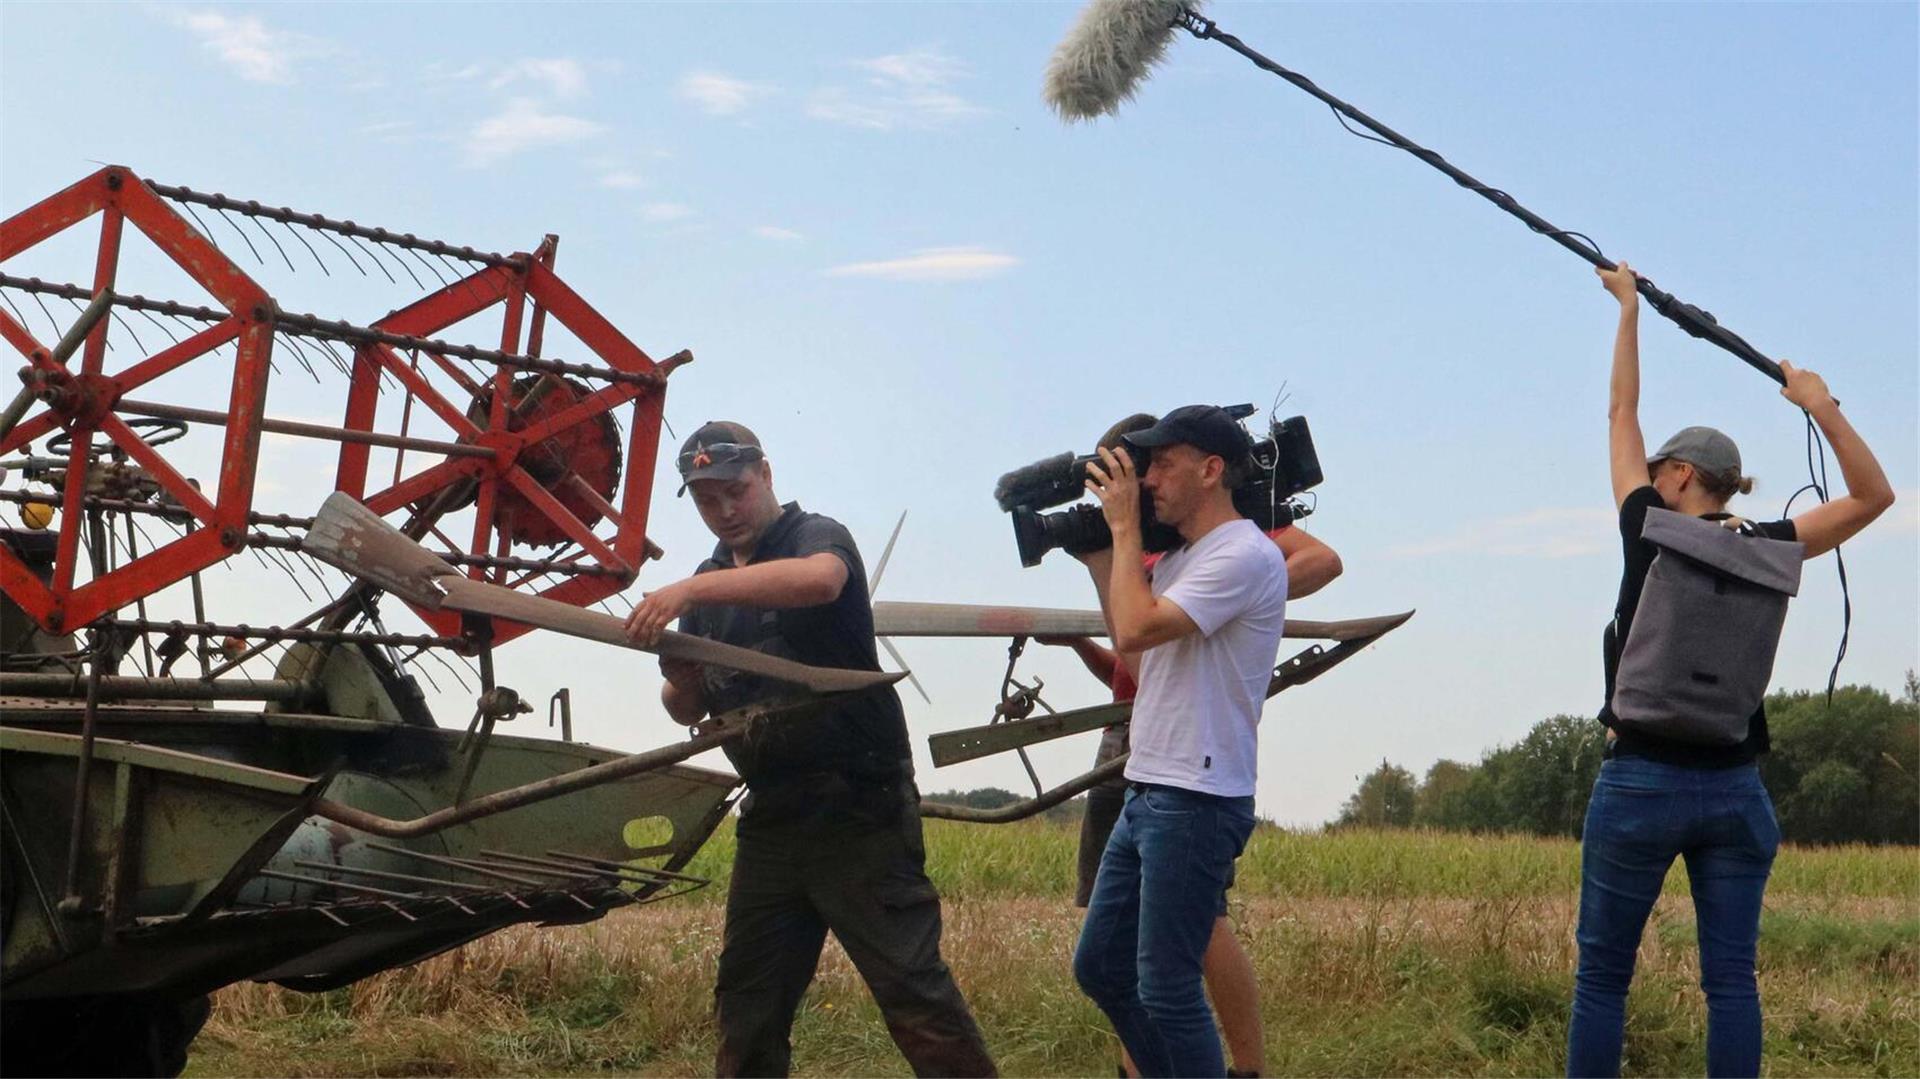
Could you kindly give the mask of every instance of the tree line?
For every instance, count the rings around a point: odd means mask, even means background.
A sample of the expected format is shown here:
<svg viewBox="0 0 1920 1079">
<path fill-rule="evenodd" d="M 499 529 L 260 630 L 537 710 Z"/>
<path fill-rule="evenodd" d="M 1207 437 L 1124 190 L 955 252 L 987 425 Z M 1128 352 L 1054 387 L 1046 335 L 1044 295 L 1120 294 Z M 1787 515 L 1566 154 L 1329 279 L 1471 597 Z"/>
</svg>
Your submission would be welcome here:
<svg viewBox="0 0 1920 1079">
<path fill-rule="evenodd" d="M 1772 750 L 1758 762 L 1786 841 L 1801 843 L 1920 844 L 1920 676 L 1909 670 L 1900 698 L 1866 685 L 1838 688 L 1829 701 L 1825 692 L 1777 691 L 1765 701 Z M 1414 827 L 1473 832 L 1512 832 L 1579 837 L 1587 800 L 1603 759 L 1605 731 L 1591 716 L 1555 715 L 1539 722 L 1520 741 L 1488 750 L 1476 764 L 1440 759 L 1421 778 L 1387 760 L 1363 777 L 1333 826 Z"/>
</svg>

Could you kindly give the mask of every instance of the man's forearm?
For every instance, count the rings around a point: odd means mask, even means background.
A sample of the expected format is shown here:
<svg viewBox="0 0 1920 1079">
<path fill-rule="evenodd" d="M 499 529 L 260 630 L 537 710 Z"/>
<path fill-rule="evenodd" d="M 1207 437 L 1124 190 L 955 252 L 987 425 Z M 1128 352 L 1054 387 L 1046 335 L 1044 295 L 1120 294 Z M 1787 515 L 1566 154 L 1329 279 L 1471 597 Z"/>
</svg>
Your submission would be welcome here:
<svg viewBox="0 0 1920 1079">
<path fill-rule="evenodd" d="M 1332 548 L 1321 545 L 1302 550 L 1287 559 L 1288 599 L 1298 599 L 1317 592 L 1339 576 L 1343 568 L 1340 558 Z"/>
<path fill-rule="evenodd" d="M 710 605 L 741 605 L 765 608 L 790 608 L 814 606 L 834 601 L 844 586 L 847 574 L 845 565 L 832 553 L 799 558 L 774 560 L 744 567 L 714 570 L 689 578 L 690 598 L 694 603 Z"/>
<path fill-rule="evenodd" d="M 1114 529 L 1106 602 L 1106 611 L 1115 651 L 1137 650 L 1135 644 L 1148 628 L 1148 620 L 1154 601 L 1147 578 L 1140 534 L 1132 529 Z"/>
</svg>

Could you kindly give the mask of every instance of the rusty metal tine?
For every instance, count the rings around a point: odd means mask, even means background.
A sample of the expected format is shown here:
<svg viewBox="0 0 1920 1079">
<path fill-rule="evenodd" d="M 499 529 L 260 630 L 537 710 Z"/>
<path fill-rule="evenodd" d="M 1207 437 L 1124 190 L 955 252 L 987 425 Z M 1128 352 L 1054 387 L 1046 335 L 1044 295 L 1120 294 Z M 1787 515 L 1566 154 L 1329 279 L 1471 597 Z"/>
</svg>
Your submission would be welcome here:
<svg viewBox="0 0 1920 1079">
<path fill-rule="evenodd" d="M 393 911 L 393 912 L 409 922 L 417 923 L 419 919 L 401 908 L 391 901 L 383 901 L 382 905 Z"/>
<path fill-rule="evenodd" d="M 512 864 L 523 871 L 540 875 L 590 880 L 606 876 L 604 872 L 596 870 L 590 871 L 584 867 L 572 866 L 550 860 L 515 854 L 511 852 L 483 848 L 480 853 Z"/>
<path fill-rule="evenodd" d="M 369 250 L 365 244 L 351 233 L 345 234 L 350 242 L 364 254 L 368 257 L 391 283 L 397 284 L 397 281 L 373 253 Z"/>
<path fill-rule="evenodd" d="M 204 238 L 218 250 L 222 250 L 212 235 L 211 231 L 198 216 L 197 212 L 193 210 L 191 203 L 183 203 L 199 228 Z"/>
<path fill-rule="evenodd" d="M 510 892 L 502 891 L 493 894 L 499 895 L 524 910 L 532 910 L 531 906 Z"/>
<path fill-rule="evenodd" d="M 474 290 L 470 279 L 472 271 L 470 269 L 464 273 L 447 259 L 445 255 L 435 252 L 434 256 L 453 274 L 454 280 L 461 284 L 462 288 L 469 297 L 478 300 L 485 300 L 482 296 Z"/>
<path fill-rule="evenodd" d="M 168 336 L 171 342 L 177 344 L 181 340 L 166 324 L 161 322 L 150 313 L 143 309 L 135 309 L 139 314 Z"/>
<path fill-rule="evenodd" d="M 314 906 L 309 908 L 326 917 L 342 928 L 350 928 L 350 923 L 344 919 L 335 914 L 325 906 Z"/>
<path fill-rule="evenodd" d="M 416 288 L 425 288 L 424 283 L 415 275 L 402 257 L 388 248 L 398 246 L 397 241 L 391 244 L 386 238 L 386 229 L 374 229 L 376 234 L 371 241 L 371 248 L 377 254 L 392 260 L 399 265 L 414 283 Z"/>
<path fill-rule="evenodd" d="M 64 328 L 51 314 L 44 303 L 40 298 L 38 293 L 30 293 L 53 329 L 53 340 L 59 340 L 64 334 Z"/>
<path fill-rule="evenodd" d="M 297 272 L 282 246 L 261 223 L 258 216 L 247 214 L 247 218 L 275 247 L 282 257 L 291 272 Z"/>
<path fill-rule="evenodd" d="M 573 892 L 563 892 L 566 896 L 574 901 L 583 908 L 591 911 L 597 909 L 594 905 Z"/>
<path fill-rule="evenodd" d="M 382 870 L 309 860 L 295 860 L 294 864 L 300 867 L 335 872 L 347 873 L 377 879 L 440 887 L 458 888 L 470 891 L 492 891 L 489 886 L 472 884 Z"/>
<path fill-rule="evenodd" d="M 250 239 L 227 215 L 227 211 L 222 208 L 214 208 L 216 215 L 227 222 L 242 239 L 260 264 L 264 266 L 265 262 Z"/>
<path fill-rule="evenodd" d="M 281 226 L 307 249 L 325 275 L 331 277 L 330 270 L 320 258 L 314 248 L 288 224 L 282 219 Z"/>
<path fill-rule="evenodd" d="M 262 869 L 255 875 L 301 883 L 320 885 L 334 888 L 344 891 L 392 899 L 416 899 L 423 898 L 421 894 L 401 892 L 368 885 L 361 885 L 319 877 L 313 877 L 269 869 Z"/>
<path fill-rule="evenodd" d="M 288 344 L 288 349 L 294 356 L 296 360 L 316 383 L 320 381 L 316 373 L 300 348 L 292 343 L 288 335 L 281 331 L 276 331 L 274 336 L 276 340 L 285 340 Z"/>
<path fill-rule="evenodd" d="M 441 898 L 461 911 L 470 917 L 477 917 L 477 913 L 473 909 L 469 908 L 451 896 L 442 896 Z"/>
<path fill-rule="evenodd" d="M 553 858 L 603 867 L 610 871 L 621 873 L 635 873 L 657 878 L 663 878 L 688 882 L 706 883 L 706 878 L 683 874 L 655 867 L 638 866 L 557 850 L 547 850 L 545 853 Z"/>
<path fill-rule="evenodd" d="M 8 308 L 12 311 L 14 317 L 21 325 L 24 328 L 26 321 L 24 314 L 13 302 L 11 299 L 6 296 L 4 291 L 0 291 L 0 302 L 4 302 Z"/>
<path fill-rule="evenodd" d="M 413 256 L 418 262 L 430 271 L 443 288 L 447 287 L 449 283 L 433 265 L 425 260 L 418 252 L 406 248 L 401 249 Z"/>
<path fill-rule="evenodd" d="M 311 225 L 306 227 L 318 232 L 344 254 L 348 260 L 363 276 L 367 276 L 366 272 L 353 257 L 352 253 L 333 236 L 330 231 L 318 229 Z"/>
<path fill-rule="evenodd" d="M 406 856 L 431 864 L 438 864 L 531 887 L 541 887 L 541 882 L 533 878 L 515 875 L 493 867 L 479 859 L 465 858 L 431 854 L 392 844 L 368 841 L 364 844 L 370 849 Z"/>
<path fill-rule="evenodd" d="M 136 348 L 143 354 L 148 353 L 142 342 L 124 317 L 115 312 L 111 316 L 122 328 L 133 342 Z M 108 346 L 111 347 L 111 341 Z"/>
</svg>

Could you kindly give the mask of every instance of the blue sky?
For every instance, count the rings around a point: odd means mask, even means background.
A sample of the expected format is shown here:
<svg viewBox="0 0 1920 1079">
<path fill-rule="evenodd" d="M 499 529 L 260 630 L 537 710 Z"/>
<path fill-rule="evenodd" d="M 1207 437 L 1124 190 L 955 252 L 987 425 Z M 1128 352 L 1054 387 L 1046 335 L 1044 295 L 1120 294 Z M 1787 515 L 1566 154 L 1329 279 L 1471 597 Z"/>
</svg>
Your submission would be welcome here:
<svg viewBox="0 0 1920 1079">
<path fill-rule="evenodd" d="M 1067 128 L 1042 107 L 1038 75 L 1077 10 L 1072 4 L 408 5 L 11 5 L 0 7 L 0 199 L 9 214 L 112 161 L 144 176 L 496 250 L 524 250 L 557 232 L 560 274 L 654 356 L 691 347 L 698 361 L 674 377 L 666 414 L 679 434 L 721 415 L 750 423 L 768 443 L 781 494 L 847 522 L 874 560 L 897 516 L 909 513 L 881 598 L 1081 605 L 1091 601 L 1083 573 L 1062 558 L 1023 572 L 988 491 L 1006 468 L 1088 443 L 1116 416 L 1199 401 L 1272 401 L 1310 416 L 1327 476 L 1308 528 L 1341 550 L 1348 575 L 1295 612 L 1330 619 L 1420 608 L 1413 622 L 1340 670 L 1269 705 L 1263 726 L 1260 811 L 1284 821 L 1320 822 L 1382 756 L 1421 772 L 1437 757 L 1472 759 L 1553 712 L 1591 712 L 1601 694 L 1597 641 L 1618 579 L 1603 445 L 1605 376 L 1614 307 L 1584 264 L 1408 156 L 1343 134 L 1325 107 L 1218 46 L 1181 37 L 1163 68 L 1119 118 Z M 1920 463 L 1916 459 L 1916 8 L 1911 5 L 1216 5 L 1219 24 L 1566 228 L 1579 229 L 1769 352 L 1823 372 L 1885 464 L 1903 502 L 1846 551 L 1855 611 L 1845 678 L 1893 688 L 1920 653 Z M 1762 486 L 1737 508 L 1770 517 L 1805 477 L 1801 420 L 1764 378 L 1648 313 L 1643 324 L 1648 438 L 1697 421 L 1732 433 Z M 649 661 L 582 642 L 539 639 L 502 650 L 502 679 L 535 700 L 570 684 L 583 737 L 628 749 L 678 736 L 653 702 L 658 680 Z M 988 719 L 1004 657 L 1003 642 L 902 642 L 934 705 L 906 698 L 915 736 Z M 284 307 L 367 321 L 418 295 L 410 283 L 262 263 L 230 246 Z M 1811 567 L 1775 670 L 1779 686 L 1821 686 L 1839 636 L 1839 591 L 1829 561 Z M 270 439 L 261 508 L 310 513 L 332 472 L 324 449 Z M 291 618 L 304 599 L 245 559 L 209 584 L 254 622 Z M 710 543 L 688 503 L 657 498 L 652 533 L 669 553 L 639 588 L 688 572 Z M 341 386 L 283 365 L 269 414 L 337 419 Z M 1059 708 L 1102 698 L 1068 656 L 1037 649 L 1026 663 Z M 84 281 L 86 241 L 68 238 L 22 256 L 6 272 Z M 924 790 L 1025 782 L 1012 761 L 933 771 L 922 758 Z M 192 287 L 135 249 L 122 287 L 185 299 Z M 1037 754 L 1044 777 L 1063 780 L 1093 753 L 1085 738 Z M 217 400 L 221 374 L 188 370 L 173 400 Z M 437 709 L 452 724 L 471 706 L 443 672 Z"/>
</svg>

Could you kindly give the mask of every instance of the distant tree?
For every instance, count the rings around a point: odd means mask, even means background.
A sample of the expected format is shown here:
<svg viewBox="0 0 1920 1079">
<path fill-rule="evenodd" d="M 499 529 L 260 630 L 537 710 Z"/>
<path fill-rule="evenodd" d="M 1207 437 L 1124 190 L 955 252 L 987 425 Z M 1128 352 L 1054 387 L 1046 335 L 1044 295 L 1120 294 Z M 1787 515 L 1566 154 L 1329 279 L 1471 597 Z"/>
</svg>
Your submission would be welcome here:
<svg viewBox="0 0 1920 1079">
<path fill-rule="evenodd" d="M 1469 830 L 1473 827 L 1472 816 L 1471 791 L 1477 770 L 1475 766 L 1443 758 L 1431 765 L 1416 794 L 1414 821 L 1418 826 L 1446 830 Z"/>
<path fill-rule="evenodd" d="M 1771 695 L 1766 702 L 1772 751 L 1761 758 L 1762 773 L 1775 804 L 1784 838 L 1796 842 L 1920 843 L 1920 698 L 1920 690 L 1910 678 L 1900 701 L 1872 687 L 1848 686 L 1836 689 L 1830 704 L 1825 693 L 1784 692 Z"/>
<path fill-rule="evenodd" d="M 1363 778 L 1356 793 L 1347 800 L 1336 824 L 1346 826 L 1391 827 L 1408 827 L 1414 823 L 1417 785 L 1412 773 L 1383 759 L 1380 766 Z"/>
<path fill-rule="evenodd" d="M 924 800 L 942 804 L 963 806 L 979 809 L 996 809 L 1020 800 L 1020 796 L 1010 791 L 995 786 L 964 791 L 950 791 L 926 795 Z"/>
</svg>

